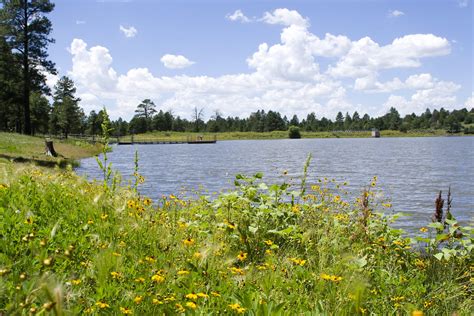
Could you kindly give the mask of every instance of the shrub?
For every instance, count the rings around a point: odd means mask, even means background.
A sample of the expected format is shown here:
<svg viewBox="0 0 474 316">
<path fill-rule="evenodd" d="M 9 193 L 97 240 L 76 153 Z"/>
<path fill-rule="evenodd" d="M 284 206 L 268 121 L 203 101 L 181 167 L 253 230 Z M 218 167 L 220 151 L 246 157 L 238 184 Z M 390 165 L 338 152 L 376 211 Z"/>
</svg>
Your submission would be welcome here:
<svg viewBox="0 0 474 316">
<path fill-rule="evenodd" d="M 297 139 L 301 138 L 300 130 L 299 127 L 295 126 L 290 126 L 288 131 L 289 133 L 289 138 L 292 139 Z"/>
</svg>

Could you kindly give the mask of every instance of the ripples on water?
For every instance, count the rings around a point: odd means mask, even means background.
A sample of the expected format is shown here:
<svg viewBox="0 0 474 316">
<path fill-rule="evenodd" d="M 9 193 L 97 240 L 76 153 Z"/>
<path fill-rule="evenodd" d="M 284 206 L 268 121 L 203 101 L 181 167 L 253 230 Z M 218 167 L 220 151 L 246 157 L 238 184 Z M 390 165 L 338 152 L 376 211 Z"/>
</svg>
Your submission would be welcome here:
<svg viewBox="0 0 474 316">
<path fill-rule="evenodd" d="M 345 181 L 349 182 L 348 189 L 354 196 L 359 194 L 370 182 L 373 176 L 378 176 L 378 187 L 382 189 L 384 199 L 391 199 L 395 211 L 411 214 L 397 223 L 400 228 L 420 227 L 428 223 L 434 208 L 434 201 L 440 189 L 445 193 L 450 185 L 453 197 L 453 212 L 456 218 L 465 223 L 473 221 L 474 207 L 474 137 L 434 137 L 430 138 L 386 138 L 271 140 L 219 141 L 215 144 L 183 145 L 149 145 L 115 146 L 109 156 L 115 170 L 119 171 L 126 180 L 133 174 L 135 149 L 138 151 L 140 172 L 147 180 L 141 187 L 141 193 L 156 199 L 162 196 L 183 191 L 188 194 L 201 187 L 211 193 L 232 188 L 235 174 L 240 173 L 249 175 L 263 171 L 265 183 L 283 182 L 283 171 L 288 170 L 287 177 L 292 178 L 294 183 L 298 183 L 303 171 L 303 166 L 309 152 L 313 155 L 308 174 L 307 184 L 317 183 L 317 179 L 327 177 L 341 183 Z M 99 174 L 97 164 L 94 158 L 89 158 L 82 161 L 77 171 L 90 177 Z"/>
</svg>

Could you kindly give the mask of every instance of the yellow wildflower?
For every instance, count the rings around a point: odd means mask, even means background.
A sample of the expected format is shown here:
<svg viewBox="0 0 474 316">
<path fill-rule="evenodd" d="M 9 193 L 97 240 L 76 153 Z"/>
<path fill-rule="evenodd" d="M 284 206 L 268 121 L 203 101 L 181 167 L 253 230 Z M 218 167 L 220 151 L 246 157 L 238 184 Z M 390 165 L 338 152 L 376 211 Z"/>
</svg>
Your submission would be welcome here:
<svg viewBox="0 0 474 316">
<path fill-rule="evenodd" d="M 102 214 L 101 217 L 102 220 L 104 220 L 108 218 L 108 214 Z"/>
<path fill-rule="evenodd" d="M 146 256 L 145 259 L 145 261 L 149 262 L 147 263 L 152 263 L 156 262 L 156 258 L 155 260 L 154 256 Z"/>
<path fill-rule="evenodd" d="M 290 260 L 293 264 L 297 265 L 302 266 L 306 263 L 306 260 L 295 258 L 290 258 Z"/>
<path fill-rule="evenodd" d="M 124 307 L 120 307 L 120 311 L 122 314 L 129 315 L 133 314 L 132 310 Z"/>
<path fill-rule="evenodd" d="M 72 282 L 71 283 L 74 285 L 79 285 L 82 281 L 79 279 L 75 279 L 70 281 Z"/>
<path fill-rule="evenodd" d="M 321 273 L 320 276 L 323 280 L 335 282 L 338 282 L 342 280 L 342 278 L 341 276 L 331 275 L 325 273 Z"/>
<path fill-rule="evenodd" d="M 272 240 L 267 240 L 263 242 L 268 246 L 272 246 L 273 244 Z"/>
<path fill-rule="evenodd" d="M 181 270 L 176 273 L 179 275 L 188 275 L 190 272 L 186 270 Z"/>
<path fill-rule="evenodd" d="M 110 307 L 109 304 L 106 303 L 101 301 L 98 301 L 95 305 L 99 307 L 101 309 L 109 308 Z"/>
<path fill-rule="evenodd" d="M 245 253 L 241 251 L 239 255 L 238 254 L 237 258 L 239 261 L 243 261 L 246 260 L 247 256 L 247 253 Z"/>
<path fill-rule="evenodd" d="M 197 304 L 193 302 L 188 302 L 187 301 L 186 306 L 192 309 L 196 309 L 197 308 Z"/>
<path fill-rule="evenodd" d="M 140 304 L 143 300 L 143 296 L 136 296 L 134 299 L 135 304 Z"/>
<path fill-rule="evenodd" d="M 143 204 L 147 206 L 152 204 L 152 200 L 150 198 L 146 198 L 143 200 Z"/>
<path fill-rule="evenodd" d="M 186 295 L 185 298 L 192 300 L 196 300 L 198 297 L 198 295 L 194 293 L 190 293 Z"/>
<path fill-rule="evenodd" d="M 233 222 L 230 222 L 226 220 L 224 220 L 224 222 L 227 226 L 229 229 L 233 230 L 237 227 L 236 226 Z"/>
<path fill-rule="evenodd" d="M 188 239 L 183 240 L 183 244 L 187 246 L 192 246 L 195 242 L 195 240 L 191 238 L 186 238 Z"/>
<path fill-rule="evenodd" d="M 121 276 L 122 275 L 118 272 L 114 271 L 109 274 L 111 275 L 113 279 L 119 279 Z"/>
<path fill-rule="evenodd" d="M 138 277 L 140 278 L 135 278 L 134 281 L 138 283 L 144 283 L 145 279 L 142 277 Z"/>
<path fill-rule="evenodd" d="M 196 294 L 199 298 L 207 298 L 210 296 L 204 293 L 200 292 Z"/>
<path fill-rule="evenodd" d="M 240 314 L 243 314 L 244 313 L 246 309 L 240 306 L 240 304 L 236 303 L 232 304 L 227 305 L 233 310 Z"/>
<path fill-rule="evenodd" d="M 157 305 L 161 305 L 165 302 L 159 300 L 155 298 L 152 300 L 152 304 Z"/>
<path fill-rule="evenodd" d="M 423 233 L 424 233 L 428 232 L 428 228 L 424 227 L 422 227 L 418 230 Z"/>
<path fill-rule="evenodd" d="M 233 274 L 237 274 L 242 275 L 244 274 L 244 271 L 240 268 L 233 267 L 229 268 Z"/>
<path fill-rule="evenodd" d="M 202 254 L 199 252 L 195 252 L 193 255 L 194 258 L 198 259 L 202 257 Z"/>
<path fill-rule="evenodd" d="M 221 295 L 217 292 L 213 292 L 215 291 L 211 292 L 211 295 L 215 297 L 220 297 Z"/>
<path fill-rule="evenodd" d="M 424 315 L 423 311 L 417 310 L 416 310 L 412 312 L 412 316 L 422 316 Z"/>
<path fill-rule="evenodd" d="M 121 255 L 120 253 L 114 252 L 113 251 L 112 255 L 118 257 L 122 256 Z"/>
<path fill-rule="evenodd" d="M 161 283 L 166 279 L 160 274 L 156 274 L 152 276 L 151 280 L 157 283 Z"/>
</svg>

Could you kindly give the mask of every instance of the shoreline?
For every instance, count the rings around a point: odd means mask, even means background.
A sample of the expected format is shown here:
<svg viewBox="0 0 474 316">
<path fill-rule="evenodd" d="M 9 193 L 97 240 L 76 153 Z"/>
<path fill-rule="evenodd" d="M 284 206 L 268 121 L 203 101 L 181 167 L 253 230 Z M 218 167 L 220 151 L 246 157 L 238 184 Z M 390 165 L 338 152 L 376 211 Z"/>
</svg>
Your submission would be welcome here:
<svg viewBox="0 0 474 316">
<path fill-rule="evenodd" d="M 280 139 L 289 139 L 288 135 L 288 131 L 275 131 L 271 132 L 236 132 L 214 133 L 204 132 L 200 133 L 194 132 L 151 132 L 143 134 L 138 134 L 133 136 L 135 141 L 142 141 L 150 139 L 156 139 L 172 141 L 175 140 L 182 140 L 191 137 L 203 136 L 203 138 L 216 137 L 217 141 L 230 140 L 257 140 Z M 381 138 L 389 138 L 398 137 L 402 138 L 423 137 L 453 137 L 457 136 L 461 137 L 468 136 L 474 136 L 469 134 L 460 133 L 454 134 L 450 134 L 443 130 L 422 131 L 418 131 L 403 133 L 399 131 L 387 130 L 381 132 Z M 372 138 L 370 131 L 356 131 L 352 132 L 301 132 L 301 139 L 334 138 Z M 131 140 L 131 135 L 120 137 L 120 140 L 129 141 Z M 112 136 L 111 140 L 117 137 Z"/>
</svg>

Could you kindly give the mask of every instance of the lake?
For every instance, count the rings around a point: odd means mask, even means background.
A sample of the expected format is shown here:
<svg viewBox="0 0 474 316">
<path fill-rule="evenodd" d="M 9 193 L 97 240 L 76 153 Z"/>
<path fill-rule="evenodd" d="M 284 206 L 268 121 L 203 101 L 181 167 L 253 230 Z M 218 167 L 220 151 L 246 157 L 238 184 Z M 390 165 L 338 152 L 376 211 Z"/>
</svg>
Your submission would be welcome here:
<svg viewBox="0 0 474 316">
<path fill-rule="evenodd" d="M 140 192 L 154 199 L 159 199 L 162 195 L 183 194 L 190 196 L 196 190 L 206 190 L 210 196 L 214 192 L 233 188 L 233 182 L 237 173 L 249 175 L 263 171 L 265 183 L 280 183 L 285 180 L 297 184 L 302 175 L 304 163 L 309 152 L 313 155 L 308 174 L 307 185 L 316 184 L 318 180 L 326 177 L 340 183 L 348 181 L 347 189 L 354 197 L 359 195 L 365 187 L 369 186 L 373 176 L 378 176 L 377 186 L 384 193 L 377 198 L 392 201 L 394 211 L 411 214 L 398 222 L 397 226 L 408 230 L 428 224 L 434 209 L 434 200 L 441 189 L 445 198 L 449 185 L 453 196 L 452 213 L 459 221 L 472 223 L 474 211 L 474 137 L 426 137 L 422 138 L 410 138 L 300 139 L 219 141 L 215 144 L 188 144 L 113 146 L 113 152 L 108 154 L 114 169 L 119 171 L 128 180 L 134 172 L 134 156 L 137 149 L 139 156 L 139 172 L 147 179 L 140 187 Z M 81 166 L 77 168 L 77 172 L 92 178 L 98 174 L 99 170 L 95 158 L 81 160 Z"/>
</svg>

